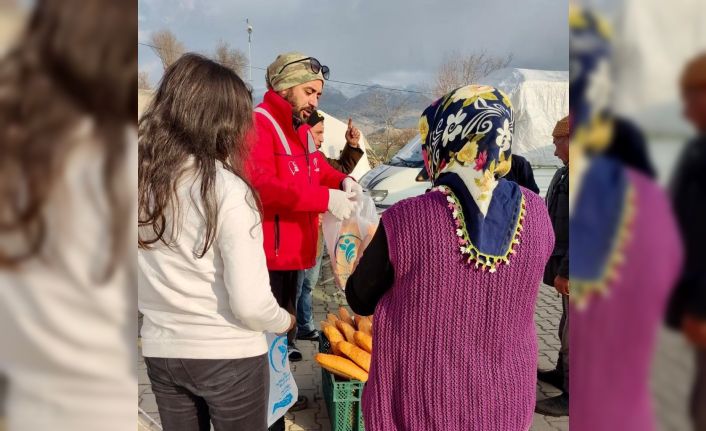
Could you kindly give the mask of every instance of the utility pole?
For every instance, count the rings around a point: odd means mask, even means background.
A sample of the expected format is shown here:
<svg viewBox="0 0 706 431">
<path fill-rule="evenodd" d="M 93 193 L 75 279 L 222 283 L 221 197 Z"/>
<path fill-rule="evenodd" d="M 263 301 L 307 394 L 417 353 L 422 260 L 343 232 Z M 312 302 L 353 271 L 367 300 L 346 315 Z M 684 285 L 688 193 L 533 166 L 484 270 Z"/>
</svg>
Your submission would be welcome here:
<svg viewBox="0 0 706 431">
<path fill-rule="evenodd" d="M 248 64 L 249 70 L 249 80 L 251 87 L 252 85 L 252 63 L 251 42 L 252 38 L 253 26 L 249 23 L 249 19 L 246 19 L 247 28 L 248 36 L 248 56 L 249 66 Z"/>
</svg>

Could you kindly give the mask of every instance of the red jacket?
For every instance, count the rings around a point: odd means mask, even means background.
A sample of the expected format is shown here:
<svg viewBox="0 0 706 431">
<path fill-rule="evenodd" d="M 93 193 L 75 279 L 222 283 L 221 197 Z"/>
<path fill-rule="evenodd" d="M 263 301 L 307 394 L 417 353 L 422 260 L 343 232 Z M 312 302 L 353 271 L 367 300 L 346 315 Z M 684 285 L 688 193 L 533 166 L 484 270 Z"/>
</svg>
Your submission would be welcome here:
<svg viewBox="0 0 706 431">
<path fill-rule="evenodd" d="M 306 139 L 308 128 L 302 128 L 299 134 L 293 127 L 293 115 L 291 107 L 285 99 L 270 90 L 265 94 L 263 102 L 257 106 L 254 115 L 254 128 L 247 140 L 252 149 L 247 164 L 248 175 L 262 202 L 264 212 L 263 216 L 264 246 L 269 270 L 298 270 L 310 268 L 315 264 L 318 233 L 318 215 L 328 209 L 328 188 L 339 189 L 346 176 L 332 168 L 320 153 L 308 147 Z M 270 118 L 280 127 L 278 131 Z M 286 143 L 281 142 L 280 132 Z"/>
</svg>

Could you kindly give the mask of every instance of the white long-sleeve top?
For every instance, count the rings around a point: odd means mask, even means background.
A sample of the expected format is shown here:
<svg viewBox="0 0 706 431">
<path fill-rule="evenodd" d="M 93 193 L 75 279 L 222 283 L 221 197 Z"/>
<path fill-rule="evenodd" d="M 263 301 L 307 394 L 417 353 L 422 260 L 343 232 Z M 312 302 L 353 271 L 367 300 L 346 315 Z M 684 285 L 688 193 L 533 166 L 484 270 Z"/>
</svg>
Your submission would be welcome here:
<svg viewBox="0 0 706 431">
<path fill-rule="evenodd" d="M 215 185 L 218 214 L 215 240 L 202 259 L 196 256 L 202 251 L 206 227 L 200 195 L 201 180 L 190 171 L 182 177 L 177 188 L 177 195 L 179 199 L 178 228 L 171 249 L 159 241 L 150 249 L 138 251 L 138 308 L 144 315 L 141 333 L 143 355 L 150 357 L 209 359 L 233 359 L 251 357 L 266 353 L 268 348 L 263 331 L 282 333 L 288 329 L 290 322 L 289 313 L 279 307 L 271 291 L 265 256 L 261 223 L 252 195 L 245 183 L 218 163 Z M 166 233 L 170 232 L 172 220 L 168 220 Z"/>
<path fill-rule="evenodd" d="M 131 221 L 135 220 L 137 203 L 137 131 L 133 126 L 126 130 L 125 149 L 126 156 L 117 167 L 115 181 L 123 186 L 118 212 L 108 199 L 104 183 L 106 150 L 96 140 L 94 122 L 88 117 L 78 122 L 69 135 L 56 137 L 73 142 L 65 164 L 52 180 L 50 192 L 42 208 L 46 235 L 39 253 L 16 268 L 0 268 L 0 371 L 9 381 L 5 406 L 7 429 L 15 431 L 43 430 L 64 431 L 86 430 L 119 431 L 135 428 L 135 401 L 137 394 L 137 347 L 134 339 L 137 329 L 135 310 L 135 264 L 136 222 L 132 224 L 114 253 L 108 245 L 112 235 L 110 223 L 112 215 L 125 210 Z M 105 278 L 107 265 L 115 258 L 115 268 L 110 277 Z M 25 250 L 24 241 L 17 241 L 17 250 Z"/>
</svg>

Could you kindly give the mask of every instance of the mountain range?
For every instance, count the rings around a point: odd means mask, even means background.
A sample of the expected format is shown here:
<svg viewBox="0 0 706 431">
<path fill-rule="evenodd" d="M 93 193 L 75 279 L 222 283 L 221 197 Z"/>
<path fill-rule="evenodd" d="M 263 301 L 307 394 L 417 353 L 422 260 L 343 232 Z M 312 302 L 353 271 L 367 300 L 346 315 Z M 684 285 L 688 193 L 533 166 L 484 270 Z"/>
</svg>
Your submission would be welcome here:
<svg viewBox="0 0 706 431">
<path fill-rule="evenodd" d="M 430 95 L 422 94 L 422 90 L 413 87 L 400 91 L 389 90 L 379 86 L 361 87 L 352 87 L 348 85 L 331 82 L 326 85 L 318 107 L 325 112 L 343 121 L 350 117 L 359 128 L 366 134 L 372 133 L 384 127 L 389 123 L 393 127 L 398 129 L 413 128 L 417 126 L 419 115 L 433 101 Z M 262 98 L 264 91 L 262 90 L 253 94 L 254 99 L 257 104 Z"/>
</svg>

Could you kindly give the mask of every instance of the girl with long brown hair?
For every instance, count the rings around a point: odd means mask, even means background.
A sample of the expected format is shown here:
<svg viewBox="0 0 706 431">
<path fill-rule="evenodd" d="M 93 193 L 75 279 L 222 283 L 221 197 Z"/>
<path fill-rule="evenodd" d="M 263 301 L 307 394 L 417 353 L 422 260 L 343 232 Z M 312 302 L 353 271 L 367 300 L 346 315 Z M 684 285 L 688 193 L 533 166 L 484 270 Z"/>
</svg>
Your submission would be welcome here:
<svg viewBox="0 0 706 431">
<path fill-rule="evenodd" d="M 143 314 L 142 347 L 163 425 L 167 430 L 209 430 L 211 422 L 216 430 L 266 430 L 268 385 L 269 379 L 264 331 L 283 333 L 292 327 L 295 318 L 279 306 L 271 292 L 266 265 L 257 196 L 243 175 L 243 161 L 248 151 L 244 139 L 252 123 L 252 100 L 248 88 L 236 74 L 227 68 L 196 54 L 186 54 L 167 69 L 151 104 L 139 122 L 139 196 L 138 307 Z"/>
<path fill-rule="evenodd" d="M 133 214 L 136 207 L 136 112 L 137 92 L 136 3 L 105 0 L 37 0 L 17 42 L 0 62 L 0 329 L 0 374 L 7 376 L 6 421 L 9 430 L 51 429 L 58 431 L 94 429 L 118 431 L 135 428 L 136 354 L 135 284 L 134 243 L 135 230 Z"/>
</svg>

